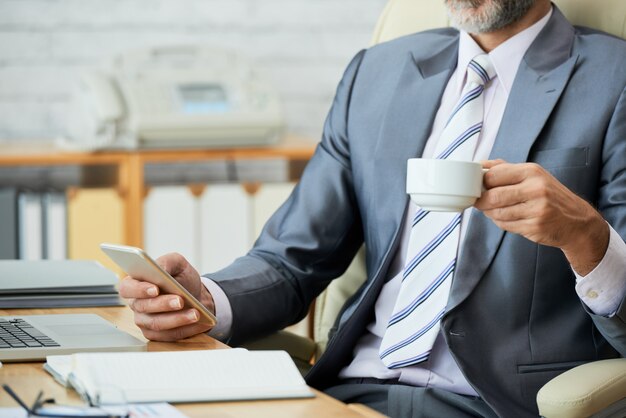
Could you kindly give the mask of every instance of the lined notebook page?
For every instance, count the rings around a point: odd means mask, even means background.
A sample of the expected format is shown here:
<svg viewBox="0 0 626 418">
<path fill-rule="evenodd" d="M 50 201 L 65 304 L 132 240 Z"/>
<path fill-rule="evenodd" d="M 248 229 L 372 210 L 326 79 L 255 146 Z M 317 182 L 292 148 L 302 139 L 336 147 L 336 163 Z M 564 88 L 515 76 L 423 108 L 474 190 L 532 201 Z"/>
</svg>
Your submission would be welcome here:
<svg viewBox="0 0 626 418">
<path fill-rule="evenodd" d="M 171 352 L 115 353 L 86 353 L 74 355 L 73 372 L 76 378 L 84 387 L 94 402 L 107 404 L 107 393 L 122 392 L 126 402 L 179 402 L 312 397 L 313 396 L 288 354 L 283 351 L 249 351 L 242 349 Z"/>
</svg>

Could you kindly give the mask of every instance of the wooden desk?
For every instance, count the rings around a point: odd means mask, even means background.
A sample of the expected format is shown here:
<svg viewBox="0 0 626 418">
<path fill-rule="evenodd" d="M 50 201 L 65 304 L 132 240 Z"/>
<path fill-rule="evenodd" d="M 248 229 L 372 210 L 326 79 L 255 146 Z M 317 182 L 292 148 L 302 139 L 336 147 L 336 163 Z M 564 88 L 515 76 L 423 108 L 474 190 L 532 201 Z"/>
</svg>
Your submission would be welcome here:
<svg viewBox="0 0 626 418">
<path fill-rule="evenodd" d="M 350 407 L 322 393 L 315 391 L 316 397 L 312 399 L 235 402 L 177 404 L 177 408 L 190 417 L 217 418 L 244 417 L 256 418 L 269 417 L 301 418 L 309 417 L 314 418 L 339 416 L 349 418 L 362 418 L 367 415 L 374 416 L 379 415 L 370 410 Z M 32 403 L 41 389 L 47 397 L 53 397 L 59 404 L 80 404 L 80 398 L 73 390 L 62 387 L 42 368 L 43 363 L 5 363 L 0 370 L 0 384 L 9 384 L 28 404 Z M 125 307 L 105 308 L 0 310 L 0 315 L 26 315 L 50 313 L 96 313 L 133 335 L 143 339 L 139 330 L 134 326 L 131 310 Z M 148 351 L 166 351 L 212 349 L 227 349 L 227 346 L 205 335 L 200 335 L 180 342 L 170 343 L 148 342 Z M 5 391 L 0 390 L 0 407 L 18 407 Z"/>
</svg>

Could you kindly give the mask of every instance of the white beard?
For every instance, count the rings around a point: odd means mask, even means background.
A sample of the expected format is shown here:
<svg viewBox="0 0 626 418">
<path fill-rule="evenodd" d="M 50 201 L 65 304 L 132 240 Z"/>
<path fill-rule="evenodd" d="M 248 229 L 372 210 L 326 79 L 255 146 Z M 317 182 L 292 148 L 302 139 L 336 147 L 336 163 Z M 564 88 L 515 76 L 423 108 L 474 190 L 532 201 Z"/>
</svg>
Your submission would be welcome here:
<svg viewBox="0 0 626 418">
<path fill-rule="evenodd" d="M 534 4 L 537 0 L 444 0 L 447 7 L 447 11 L 452 25 L 458 29 L 463 30 L 469 33 L 480 33 L 491 32 L 502 28 L 522 18 Z"/>
</svg>

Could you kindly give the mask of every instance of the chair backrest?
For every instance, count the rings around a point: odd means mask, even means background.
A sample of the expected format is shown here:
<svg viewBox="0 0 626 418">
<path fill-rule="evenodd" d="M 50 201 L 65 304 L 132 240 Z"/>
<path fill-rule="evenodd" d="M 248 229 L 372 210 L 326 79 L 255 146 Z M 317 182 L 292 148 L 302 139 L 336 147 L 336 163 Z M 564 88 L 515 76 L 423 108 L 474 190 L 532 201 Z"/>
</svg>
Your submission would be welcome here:
<svg viewBox="0 0 626 418">
<path fill-rule="evenodd" d="M 364 282 L 366 278 L 365 248 L 363 246 L 359 251 L 346 271 L 342 276 L 331 282 L 324 292 L 316 299 L 313 318 L 314 322 L 313 327 L 313 338 L 317 345 L 317 353 L 318 357 L 325 350 L 328 340 L 328 332 L 333 325 L 339 312 L 346 301 Z"/>
<path fill-rule="evenodd" d="M 429 0 L 425 1 L 411 0 L 389 0 L 377 23 L 371 43 L 375 44 L 394 39 L 398 37 L 423 30 L 448 26 L 449 23 L 443 0 Z M 331 283 L 328 289 L 317 299 L 314 316 L 314 337 L 320 351 L 325 350 L 328 332 L 342 306 L 349 296 L 354 293 L 366 278 L 364 250 L 362 248 L 344 275 Z M 553 0 L 569 20 L 576 25 L 587 26 L 604 31 L 626 39 L 626 0 Z"/>
<path fill-rule="evenodd" d="M 389 0 L 377 24 L 371 43 L 375 44 L 394 39 L 401 36 L 424 30 L 448 26 L 449 22 L 443 0 L 429 0 L 425 1 L 407 0 Z M 604 31 L 626 39 L 626 0 L 554 0 L 554 2 L 571 22 L 576 25 L 586 26 Z"/>
</svg>

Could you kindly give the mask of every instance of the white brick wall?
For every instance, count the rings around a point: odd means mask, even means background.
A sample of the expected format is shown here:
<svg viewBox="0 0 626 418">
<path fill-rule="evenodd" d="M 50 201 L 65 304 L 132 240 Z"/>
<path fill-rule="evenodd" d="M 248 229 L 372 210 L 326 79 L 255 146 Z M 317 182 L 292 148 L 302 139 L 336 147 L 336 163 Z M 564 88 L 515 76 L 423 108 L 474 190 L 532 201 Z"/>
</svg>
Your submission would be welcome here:
<svg viewBox="0 0 626 418">
<path fill-rule="evenodd" d="M 203 43 L 230 48 L 245 54 L 253 60 L 259 73 L 275 83 L 283 97 L 290 131 L 308 136 L 317 141 L 337 83 L 350 58 L 361 48 L 367 45 L 377 19 L 386 0 L 0 0 L 0 140 L 41 139 L 52 138 L 63 134 L 68 97 L 73 78 L 79 71 L 103 65 L 109 57 L 130 48 L 162 44 Z"/>
</svg>

